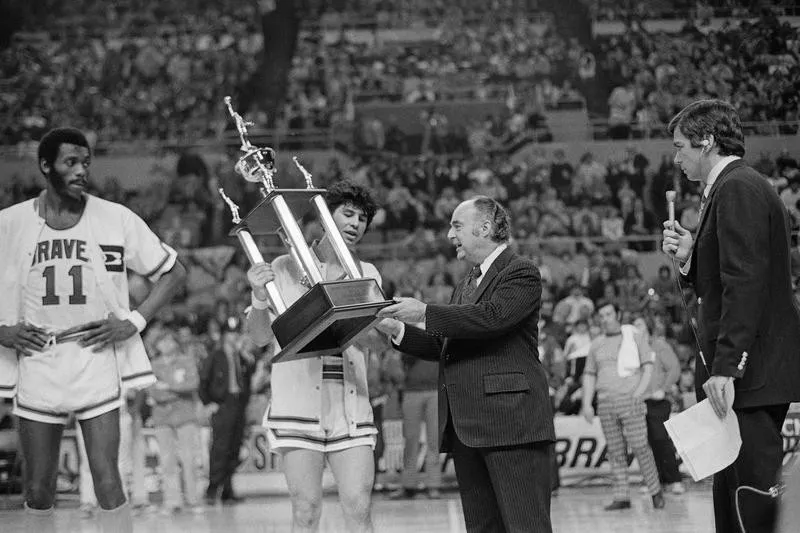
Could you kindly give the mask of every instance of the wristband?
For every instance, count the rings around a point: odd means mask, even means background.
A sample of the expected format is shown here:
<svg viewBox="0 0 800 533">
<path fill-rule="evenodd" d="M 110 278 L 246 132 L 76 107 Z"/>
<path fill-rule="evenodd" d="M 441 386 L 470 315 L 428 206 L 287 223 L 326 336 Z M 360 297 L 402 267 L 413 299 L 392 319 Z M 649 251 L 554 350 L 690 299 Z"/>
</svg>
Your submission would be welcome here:
<svg viewBox="0 0 800 533">
<path fill-rule="evenodd" d="M 141 333 L 145 329 L 147 325 L 147 321 L 141 314 L 141 313 L 136 310 L 131 311 L 127 318 L 127 320 L 131 322 L 136 327 L 138 332 Z"/>
<path fill-rule="evenodd" d="M 254 309 L 265 310 L 270 308 L 270 304 L 268 300 L 259 300 L 251 290 L 251 304 Z"/>
</svg>

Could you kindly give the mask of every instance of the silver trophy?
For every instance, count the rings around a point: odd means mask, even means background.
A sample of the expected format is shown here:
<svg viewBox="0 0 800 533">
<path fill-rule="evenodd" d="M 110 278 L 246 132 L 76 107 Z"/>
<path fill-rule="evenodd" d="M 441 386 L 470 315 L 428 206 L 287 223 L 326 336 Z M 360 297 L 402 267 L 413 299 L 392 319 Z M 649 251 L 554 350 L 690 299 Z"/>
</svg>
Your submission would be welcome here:
<svg viewBox="0 0 800 533">
<path fill-rule="evenodd" d="M 220 193 L 231 209 L 235 226 L 230 233 L 238 238 L 251 264 L 265 261 L 252 236 L 278 234 L 303 274 L 302 281 L 310 290 L 288 308 L 274 282 L 266 284 L 270 306 L 276 316 L 272 323 L 272 329 L 282 349 L 272 361 L 278 362 L 318 356 L 339 354 L 352 343 L 358 333 L 372 326 L 377 320 L 376 314 L 378 310 L 393 303 L 386 299 L 376 279 L 361 278 L 361 271 L 343 239 L 324 199 L 325 190 L 314 187 L 311 175 L 294 156 L 293 160 L 305 179 L 306 189 L 280 189 L 275 186 L 275 151 L 268 147 L 259 148 L 252 145 L 247 136 L 247 127 L 254 125 L 244 120 L 232 107 L 231 98 L 226 96 L 224 100 L 230 114 L 234 120 L 242 143 L 240 149 L 244 154 L 235 165 L 235 171 L 247 181 L 259 184 L 263 198 L 244 218 L 240 218 L 238 208 L 220 188 Z M 316 212 L 328 238 L 346 275 L 346 279 L 324 282 L 314 253 L 305 241 L 302 231 L 297 221 L 312 210 Z"/>
</svg>

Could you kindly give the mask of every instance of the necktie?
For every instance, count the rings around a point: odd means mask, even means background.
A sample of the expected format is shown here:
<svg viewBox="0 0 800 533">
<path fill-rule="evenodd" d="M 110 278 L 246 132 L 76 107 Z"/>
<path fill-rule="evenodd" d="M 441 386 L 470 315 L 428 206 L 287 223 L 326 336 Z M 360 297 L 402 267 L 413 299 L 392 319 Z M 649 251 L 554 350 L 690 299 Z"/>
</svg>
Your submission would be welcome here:
<svg viewBox="0 0 800 533">
<path fill-rule="evenodd" d="M 472 268 L 467 278 L 463 292 L 464 297 L 468 297 L 474 292 L 477 287 L 477 281 L 481 274 L 482 273 L 479 265 Z"/>
<path fill-rule="evenodd" d="M 698 222 L 703 219 L 702 218 L 703 213 L 707 200 L 707 196 L 704 191 L 704 193 L 701 198 L 698 216 Z"/>
</svg>

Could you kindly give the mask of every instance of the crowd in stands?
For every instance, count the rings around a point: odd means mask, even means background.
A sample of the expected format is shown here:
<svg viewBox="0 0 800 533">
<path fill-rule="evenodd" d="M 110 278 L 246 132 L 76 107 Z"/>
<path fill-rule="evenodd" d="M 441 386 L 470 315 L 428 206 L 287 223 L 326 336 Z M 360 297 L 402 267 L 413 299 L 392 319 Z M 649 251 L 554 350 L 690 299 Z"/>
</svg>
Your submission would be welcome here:
<svg viewBox="0 0 800 533">
<path fill-rule="evenodd" d="M 796 28 L 768 14 L 754 23 L 744 19 L 715 30 L 690 21 L 679 34 L 646 31 L 640 23 L 617 35 L 597 37 L 591 48 L 556 33 L 552 18 L 533 14 L 528 3 L 511 0 L 489 2 L 431 3 L 415 1 L 374 3 L 352 0 L 332 9 L 309 1 L 301 11 L 311 18 L 323 13 L 387 13 L 387 24 L 399 24 L 408 12 L 437 22 L 437 40 L 413 42 L 352 41 L 343 30 L 334 43 L 316 26 L 302 32 L 290 72 L 286 102 L 274 124 L 281 130 L 321 128 L 357 119 L 355 104 L 370 101 L 433 103 L 438 101 L 504 99 L 525 117 L 538 116 L 548 109 L 581 104 L 586 97 L 597 101 L 600 77 L 611 82 L 599 105 L 607 107 L 610 138 L 658 135 L 669 118 L 689 100 L 707 96 L 731 99 L 746 122 L 760 122 L 750 132 L 768 128 L 767 120 L 781 122 L 781 133 L 797 132 L 800 46 Z M 219 137 L 230 124 L 221 104 L 223 95 L 236 94 L 255 74 L 263 44 L 258 15 L 275 7 L 271 3 L 230 0 L 218 4 L 201 0 L 188 1 L 188 9 L 131 0 L 114 6 L 87 0 L 73 6 L 30 6 L 45 22 L 42 30 L 59 20 L 74 21 L 28 37 L 0 51 L 0 70 L 3 80 L 0 114 L 8 117 L 0 134 L 0 144 L 24 146 L 52 124 L 70 123 L 87 130 L 103 142 L 118 140 L 167 140 L 178 143 Z M 241 111 L 263 126 L 269 117 L 255 106 Z"/>
<path fill-rule="evenodd" d="M 255 32 L 259 13 L 269 9 L 270 1 L 250 0 L 184 0 L 172 3 L 161 3 L 148 0 L 122 0 L 112 3 L 95 0 L 81 0 L 77 2 L 65 3 L 58 0 L 42 0 L 14 7 L 15 13 L 22 19 L 21 30 L 37 32 L 45 31 L 56 36 L 89 33 L 94 36 L 128 34 L 136 36 L 148 27 L 166 31 L 172 30 L 210 32 L 241 24 L 249 25 L 248 32 Z"/>
<path fill-rule="evenodd" d="M 441 33 L 436 43 L 351 43 L 344 37 L 333 45 L 312 39 L 303 43 L 293 78 L 296 85 L 292 116 L 314 116 L 306 108 L 322 108 L 343 117 L 353 117 L 353 101 L 433 102 L 455 98 L 477 100 L 502 97 L 511 85 L 521 101 L 540 111 L 571 105 L 597 94 L 599 76 L 611 82 L 600 106 L 608 108 L 608 137 L 617 138 L 663 134 L 663 125 L 690 100 L 706 97 L 729 99 L 736 105 L 744 121 L 762 123 L 748 129 L 748 133 L 775 133 L 768 121 L 778 122 L 781 134 L 796 134 L 798 118 L 797 92 L 800 87 L 800 41 L 795 27 L 768 12 L 754 23 L 744 18 L 715 30 L 704 27 L 706 16 L 688 22 L 678 34 L 645 30 L 641 24 L 634 24 L 629 32 L 597 38 L 592 50 L 582 47 L 576 39 L 564 39 L 552 30 L 552 22 L 542 18 L 540 27 L 532 24 L 530 14 L 507 19 L 503 10 L 466 20 L 458 10 L 441 18 Z M 749 13 L 743 7 L 730 10 L 729 14 L 742 17 Z M 647 10 L 641 19 L 653 16 Z"/>
<path fill-rule="evenodd" d="M 0 67 L 5 87 L 0 103 L 0 113 L 14 118 L 6 122 L 1 134 L 3 144 L 18 143 L 38 134 L 55 124 L 72 124 L 92 132 L 93 136 L 102 140 L 159 140 L 182 141 L 218 137 L 228 120 L 221 105 L 223 98 L 251 76 L 257 65 L 254 54 L 262 46 L 257 33 L 239 33 L 205 34 L 189 32 L 133 38 L 70 38 L 62 40 L 23 44 L 0 51 Z"/>
<path fill-rule="evenodd" d="M 379 155 L 362 159 L 349 175 L 353 179 L 370 185 L 376 190 L 384 208 L 375 219 L 375 225 L 392 241 L 391 235 L 414 234 L 413 245 L 418 246 L 435 239 L 446 227 L 453 210 L 459 202 L 476 195 L 490 196 L 508 205 L 514 222 L 515 238 L 525 245 L 533 245 L 543 239 L 572 236 L 573 244 L 552 248 L 575 252 L 576 247 L 583 251 L 594 250 L 593 240 L 602 239 L 619 242 L 631 237 L 652 235 L 663 212 L 659 205 L 665 189 L 672 187 L 674 170 L 670 161 L 663 160 L 660 168 L 653 168 L 647 158 L 631 147 L 619 160 L 600 162 L 588 151 L 577 161 L 568 161 L 562 150 L 555 150 L 550 158 L 542 151 L 535 151 L 524 161 L 513 165 L 507 157 L 479 150 L 468 158 L 431 157 L 413 158 Z M 327 178 L 334 179 L 343 175 L 342 170 L 334 167 Z M 635 243 L 637 249 L 652 247 L 651 243 Z"/>
<path fill-rule="evenodd" d="M 30 27 L 31 33 L 0 53 L 0 70 L 4 81 L 0 112 L 9 119 L 0 135 L 2 145 L 22 143 L 56 123 L 72 123 L 104 140 L 168 140 L 176 142 L 218 137 L 228 120 L 221 106 L 222 96 L 236 93 L 254 74 L 263 45 L 256 3 L 231 0 L 218 6 L 198 0 L 192 9 L 180 10 L 158 5 L 139 6 L 133 1 L 113 6 L 87 1 L 78 9 L 53 6 L 52 10 L 32 8 L 44 21 L 73 20 L 73 25 Z M 463 13 L 446 17 L 438 42 L 396 44 L 349 42 L 344 34 L 338 43 L 326 43 L 321 32 L 313 29 L 300 40 L 290 75 L 286 107 L 281 110 L 278 127 L 297 129 L 320 127 L 353 119 L 353 100 L 374 98 L 407 102 L 426 102 L 444 99 L 483 99 L 506 95 L 509 83 L 521 80 L 536 82 L 518 87 L 519 93 L 534 91 L 540 105 L 552 107 L 582 99 L 567 78 L 577 78 L 581 66 L 594 64 L 590 54 L 576 43 L 532 25 L 530 16 L 516 19 L 501 9 L 502 17 L 476 17 L 464 25 Z M 252 115 L 258 125 L 267 122 L 260 109 L 241 110 Z"/>
<path fill-rule="evenodd" d="M 744 17 L 751 14 L 758 3 L 748 0 L 637 0 L 621 2 L 613 0 L 587 0 L 594 19 L 605 21 L 624 21 L 628 23 L 637 23 L 642 20 L 651 19 L 689 19 L 703 21 L 715 16 L 728 17 Z M 777 0 L 768 3 L 774 8 L 791 7 L 791 0 Z"/>
<path fill-rule="evenodd" d="M 283 114 L 288 128 L 297 129 L 326 126 L 337 121 L 355 119 L 355 104 L 373 101 L 416 103 L 433 103 L 445 100 L 465 100 L 510 99 L 528 114 L 534 109 L 541 111 L 567 105 L 580 105 L 582 97 L 571 80 L 590 80 L 594 75 L 594 57 L 574 40 L 560 38 L 548 25 L 545 30 L 531 24 L 529 18 L 499 21 L 491 18 L 468 24 L 459 21 L 445 22 L 438 40 L 415 43 L 371 42 L 352 42 L 344 32 L 336 43 L 326 42 L 320 34 L 312 33 L 301 39 L 290 76 L 289 96 Z"/>
<path fill-rule="evenodd" d="M 464 20 L 473 21 L 500 13 L 510 19 L 529 16 L 538 10 L 540 2 L 528 0 L 494 0 L 487 2 L 476 0 L 456 0 L 452 1 L 438 0 L 404 0 L 375 2 L 360 0 L 346 0 L 339 2 L 327 2 L 319 0 L 307 0 L 303 2 L 305 14 L 312 20 L 318 20 L 322 26 L 332 27 L 344 25 L 382 28 L 431 27 L 438 27 L 441 21 L 449 17 L 457 17 Z"/>
<path fill-rule="evenodd" d="M 239 0 L 217 3 L 197 0 L 195 9 L 184 10 L 184 3 L 171 8 L 164 4 L 134 1 L 110 4 L 88 1 L 77 3 L 35 2 L 28 8 L 40 14 L 23 39 L 0 51 L 0 71 L 3 81 L 0 114 L 8 118 L 0 132 L 0 144 L 6 145 L 24 142 L 56 124 L 74 124 L 103 141 L 136 140 L 185 142 L 203 138 L 217 138 L 227 124 L 228 118 L 222 105 L 223 96 L 232 94 L 253 75 L 257 66 L 257 55 L 263 47 L 263 37 L 259 31 L 256 4 Z M 51 27 L 47 25 L 66 21 L 73 23 Z"/>
<path fill-rule="evenodd" d="M 797 28 L 772 16 L 766 16 L 755 21 L 743 20 L 737 24 L 726 24 L 717 31 L 688 24 L 678 35 L 659 32 L 633 31 L 598 39 L 600 68 L 614 81 L 615 87 L 609 97 L 609 136 L 613 138 L 629 138 L 633 125 L 645 136 L 663 134 L 663 125 L 690 101 L 705 98 L 719 98 L 731 101 L 737 108 L 743 122 L 760 122 L 746 128 L 748 133 L 776 133 L 767 122 L 789 123 L 779 125 L 780 134 L 797 134 L 799 121 L 798 94 L 800 87 L 800 42 Z"/>
</svg>

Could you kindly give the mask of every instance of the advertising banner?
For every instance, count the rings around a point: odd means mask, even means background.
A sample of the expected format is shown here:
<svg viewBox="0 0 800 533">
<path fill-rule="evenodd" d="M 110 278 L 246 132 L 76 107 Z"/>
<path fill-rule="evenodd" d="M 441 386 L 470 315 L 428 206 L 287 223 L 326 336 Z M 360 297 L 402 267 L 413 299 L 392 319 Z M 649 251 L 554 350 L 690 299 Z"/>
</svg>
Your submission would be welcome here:
<svg viewBox="0 0 800 533">
<path fill-rule="evenodd" d="M 555 450 L 562 486 L 602 483 L 610 483 L 610 468 L 605 440 L 597 417 L 591 425 L 579 416 L 558 416 L 555 420 L 557 438 Z M 280 467 L 280 456 L 270 453 L 265 430 L 259 426 L 252 426 L 247 430 L 240 454 L 241 463 L 233 484 L 243 493 L 274 492 L 282 493 L 285 489 Z M 398 481 L 403 462 L 402 421 L 388 420 L 384 422 L 385 452 L 380 461 L 379 483 L 393 483 Z M 62 492 L 77 492 L 80 462 L 74 430 L 65 432 L 61 445 L 60 484 Z M 163 482 L 159 459 L 158 443 L 152 429 L 146 427 L 143 431 L 145 442 L 145 485 L 152 501 L 160 501 Z M 792 411 L 787 416 L 783 427 L 785 464 L 800 452 L 800 412 Z M 208 456 L 210 445 L 210 429 L 205 427 L 201 429 L 197 467 L 200 474 L 198 479 L 199 489 L 205 488 L 207 482 Z M 454 483 L 455 477 L 452 460 L 443 455 L 442 464 L 445 483 Z M 638 474 L 638 465 L 631 455 L 630 470 L 633 481 Z M 422 468 L 425 450 L 424 434 L 422 430 L 422 445 L 417 463 Z M 326 486 L 330 481 L 326 475 Z"/>
</svg>

